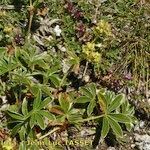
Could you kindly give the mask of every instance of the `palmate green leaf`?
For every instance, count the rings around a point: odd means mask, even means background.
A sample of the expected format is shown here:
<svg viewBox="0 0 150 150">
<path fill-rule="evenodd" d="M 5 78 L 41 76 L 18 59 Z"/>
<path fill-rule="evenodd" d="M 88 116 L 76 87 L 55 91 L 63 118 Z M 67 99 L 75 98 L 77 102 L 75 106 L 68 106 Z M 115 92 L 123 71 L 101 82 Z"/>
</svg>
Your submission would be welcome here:
<svg viewBox="0 0 150 150">
<path fill-rule="evenodd" d="M 40 128 L 44 130 L 45 129 L 44 118 L 41 116 L 43 115 L 41 115 L 37 113 L 36 112 L 35 117 L 37 123 L 40 127 Z"/>
<path fill-rule="evenodd" d="M 115 97 L 115 93 L 111 91 L 107 91 L 106 93 L 105 91 L 105 97 L 107 101 L 108 106 Z"/>
<path fill-rule="evenodd" d="M 43 61 L 45 60 L 38 60 L 34 62 L 35 64 L 36 65 L 37 65 L 42 68 L 45 69 L 49 69 L 49 65 L 48 64 Z"/>
<path fill-rule="evenodd" d="M 41 90 L 38 90 L 37 96 L 34 100 L 33 105 L 33 109 L 39 109 L 41 102 L 42 94 Z"/>
<path fill-rule="evenodd" d="M 108 107 L 108 112 L 111 112 L 118 108 L 122 103 L 123 101 L 124 96 L 121 94 L 119 95 L 118 95 L 114 98 L 110 104 L 109 109 Z"/>
<path fill-rule="evenodd" d="M 23 100 L 22 107 L 22 111 L 23 115 L 27 115 L 28 114 L 28 110 L 27 105 L 28 103 L 25 97 Z"/>
<path fill-rule="evenodd" d="M 133 124 L 131 123 L 126 123 L 125 125 L 128 132 L 130 132 L 133 126 Z"/>
<path fill-rule="evenodd" d="M 89 85 L 89 89 L 93 96 L 94 98 L 96 95 L 96 87 L 94 83 L 92 83 Z"/>
<path fill-rule="evenodd" d="M 46 71 L 48 72 L 48 76 L 50 76 L 59 72 L 60 70 L 60 66 L 58 65 L 55 66 L 48 69 L 50 70 Z"/>
<path fill-rule="evenodd" d="M 11 134 L 14 136 L 18 133 L 23 124 L 23 122 L 19 123 L 12 129 Z"/>
<path fill-rule="evenodd" d="M 17 73 L 17 71 L 12 73 L 12 74 L 14 78 L 12 79 L 16 82 L 22 83 L 26 85 L 31 85 L 31 81 L 32 82 L 30 77 L 32 76 L 25 71 L 20 71 L 19 69 Z"/>
<path fill-rule="evenodd" d="M 31 89 L 30 89 L 33 95 L 36 96 L 38 95 L 39 91 L 40 90 L 38 85 L 34 84 L 35 85 L 31 86 Z"/>
<path fill-rule="evenodd" d="M 11 106 L 10 104 L 8 111 L 13 112 L 19 112 L 20 107 L 19 109 L 18 105 L 12 104 Z"/>
<path fill-rule="evenodd" d="M 78 123 L 78 120 L 82 120 L 82 116 L 78 111 L 78 114 L 72 114 L 68 115 L 68 117 L 67 118 L 70 123 Z"/>
<path fill-rule="evenodd" d="M 90 102 L 90 99 L 89 98 L 85 96 L 82 96 L 76 99 L 76 103 L 85 103 Z"/>
<path fill-rule="evenodd" d="M 25 120 L 24 116 L 18 113 L 14 112 L 8 110 L 7 113 L 7 114 L 13 118 L 14 119 L 24 121 Z"/>
<path fill-rule="evenodd" d="M 128 107 L 129 109 L 128 105 L 128 101 L 126 99 L 123 104 L 122 102 L 121 108 L 122 112 L 123 113 L 127 113 L 128 111 Z"/>
<path fill-rule="evenodd" d="M 59 77 L 57 76 L 59 75 L 54 74 L 50 76 L 49 77 L 49 78 L 54 85 L 54 86 L 59 87 L 61 81 Z"/>
<path fill-rule="evenodd" d="M 27 150 L 27 145 L 25 141 L 21 141 L 23 142 L 20 142 L 19 146 L 19 150 Z"/>
<path fill-rule="evenodd" d="M 123 132 L 118 122 L 113 119 L 109 116 L 108 115 L 108 120 L 111 127 L 113 131 L 116 136 L 121 137 L 123 136 Z"/>
<path fill-rule="evenodd" d="M 30 118 L 29 125 L 30 123 L 30 128 L 32 129 L 36 123 L 35 115 L 34 112 Z"/>
<path fill-rule="evenodd" d="M 40 150 L 40 148 L 39 144 L 37 144 L 36 142 L 34 143 L 33 144 L 29 146 L 28 150 Z"/>
<path fill-rule="evenodd" d="M 4 47 L 0 47 L 0 57 L 4 55 L 3 54 L 6 52 L 6 48 Z"/>
<path fill-rule="evenodd" d="M 100 91 L 97 96 L 98 96 L 98 101 L 100 105 L 102 111 L 105 112 L 107 111 L 107 108 L 108 104 L 106 99 L 104 95 L 104 93 L 103 95 Z"/>
<path fill-rule="evenodd" d="M 112 114 L 109 114 L 109 116 L 118 122 L 123 123 L 130 123 L 131 121 L 130 117 L 124 114 L 118 113 L 120 114 L 117 114 L 113 113 L 114 114 L 110 113 Z"/>
<path fill-rule="evenodd" d="M 0 75 L 2 75 L 13 70 L 18 67 L 18 65 L 15 59 L 11 59 L 7 60 L 7 58 L 2 58 L 0 61 Z"/>
<path fill-rule="evenodd" d="M 16 56 L 21 56 L 25 59 L 23 60 L 28 60 L 29 61 L 30 60 L 30 56 L 28 52 L 26 50 L 18 49 L 18 52 Z"/>
<path fill-rule="evenodd" d="M 109 131 L 110 127 L 109 122 L 107 117 L 104 117 L 103 120 L 102 129 L 101 134 L 102 138 L 105 138 L 107 135 Z"/>
<path fill-rule="evenodd" d="M 56 119 L 55 116 L 48 111 L 44 110 L 41 110 L 37 112 L 44 117 L 45 117 L 52 121 Z"/>
<path fill-rule="evenodd" d="M 52 97 L 51 91 L 50 87 L 46 85 L 40 84 L 39 87 L 42 91 L 43 92 L 49 96 L 50 97 Z"/>
<path fill-rule="evenodd" d="M 51 89 L 48 85 L 40 84 L 32 84 L 32 86 L 30 88 L 31 91 L 34 96 L 37 96 L 38 91 L 40 90 L 44 93 L 51 97 L 52 97 L 51 90 Z"/>
<path fill-rule="evenodd" d="M 87 108 L 87 113 L 89 117 L 92 113 L 93 111 L 93 110 L 96 105 L 96 102 L 94 101 L 90 101 L 90 102 Z"/>
<path fill-rule="evenodd" d="M 62 92 L 59 96 L 59 102 L 61 107 L 66 114 L 70 109 L 72 105 L 72 103 L 70 99 L 70 96 L 67 94 L 62 94 Z"/>
<path fill-rule="evenodd" d="M 14 120 L 12 121 L 8 121 L 8 124 L 14 124 L 23 123 L 23 121 L 19 120 Z"/>
<path fill-rule="evenodd" d="M 26 130 L 25 126 L 22 126 L 19 132 L 19 136 L 21 140 L 21 141 L 25 140 Z"/>
<path fill-rule="evenodd" d="M 89 89 L 85 87 L 83 87 L 82 86 L 81 91 L 83 94 L 84 95 L 90 99 L 93 99 L 93 95 Z"/>
<path fill-rule="evenodd" d="M 36 134 L 35 130 L 31 129 L 33 128 L 28 128 L 28 138 L 31 139 L 36 139 L 37 137 L 36 138 Z"/>
<path fill-rule="evenodd" d="M 50 97 L 48 97 L 44 99 L 41 103 L 39 109 L 41 109 L 45 107 L 51 102 L 52 102 L 52 98 Z"/>
<path fill-rule="evenodd" d="M 83 103 L 90 102 L 87 108 L 87 114 L 90 115 L 92 114 L 90 113 L 92 113 L 94 108 L 96 105 L 95 99 L 96 97 L 96 87 L 94 83 L 89 84 L 87 87 L 82 87 L 80 90 L 84 96 L 80 97 L 75 101 L 78 103 Z"/>
</svg>

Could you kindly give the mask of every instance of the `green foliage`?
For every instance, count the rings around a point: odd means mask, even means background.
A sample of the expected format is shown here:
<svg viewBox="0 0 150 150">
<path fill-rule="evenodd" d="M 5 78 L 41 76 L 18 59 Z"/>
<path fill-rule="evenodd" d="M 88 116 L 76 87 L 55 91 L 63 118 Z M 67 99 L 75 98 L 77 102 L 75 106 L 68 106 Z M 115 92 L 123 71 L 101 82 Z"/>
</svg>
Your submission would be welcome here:
<svg viewBox="0 0 150 150">
<path fill-rule="evenodd" d="M 44 110 L 45 107 L 52 102 L 52 98 L 50 97 L 48 97 L 43 100 L 42 99 L 41 91 L 39 90 L 36 97 L 33 102 L 32 109 L 28 110 L 29 107 L 28 102 L 28 101 L 25 97 L 22 103 L 21 110 L 18 111 L 20 112 L 16 112 L 10 108 L 7 112 L 10 117 L 11 115 L 12 120 L 11 120 L 10 124 L 17 124 L 13 127 L 12 131 L 12 135 L 15 136 L 18 132 L 21 140 L 25 140 L 26 138 L 26 134 L 28 134 L 28 130 L 30 130 L 30 133 L 33 128 L 33 127 L 37 125 L 43 130 L 46 128 L 45 122 L 45 118 L 47 118 L 52 121 L 52 120 L 56 120 L 55 119 L 54 115 L 49 112 L 46 110 Z"/>
<path fill-rule="evenodd" d="M 125 98 L 124 95 L 120 94 L 121 95 L 115 95 L 114 93 L 107 91 L 103 93 L 99 92 L 98 95 L 98 103 L 99 101 L 100 108 L 104 114 L 103 121 L 102 132 L 102 136 L 104 139 L 107 135 L 111 127 L 113 131 L 116 136 L 121 137 L 123 136 L 123 133 L 120 125 L 118 124 L 120 123 L 124 123 L 125 125 L 129 125 L 132 127 L 134 122 L 135 122 L 135 118 L 133 117 L 134 111 L 134 110 L 129 104 Z M 127 110 L 130 109 L 130 111 L 126 111 L 122 109 L 123 107 Z M 129 129 L 127 126 L 127 129 Z"/>
<path fill-rule="evenodd" d="M 58 109 L 62 110 L 63 113 L 57 117 L 61 120 L 64 121 L 67 119 L 67 120 L 70 124 L 74 124 L 74 125 L 78 123 L 81 119 L 82 121 L 82 117 L 84 110 L 78 109 L 77 109 L 73 107 L 75 103 L 71 96 L 67 94 L 60 94 L 59 96 L 59 100 L 58 98 L 60 106 L 57 106 Z"/>
<path fill-rule="evenodd" d="M 96 105 L 96 100 L 95 102 L 96 96 L 96 89 L 95 84 L 91 84 L 87 87 L 82 87 L 81 89 L 81 93 L 84 95 L 82 96 L 78 98 L 77 98 L 76 102 L 79 103 L 84 103 L 89 102 L 87 109 L 87 114 L 90 115 L 92 114 L 90 113 L 92 113 L 94 108 Z"/>
<path fill-rule="evenodd" d="M 121 123 L 125 124 L 127 129 L 130 130 L 132 127 L 136 119 L 134 118 L 133 113 L 134 115 L 134 110 L 130 105 L 123 94 L 115 95 L 113 92 L 101 90 L 96 90 L 96 88 L 95 84 L 90 84 L 86 87 L 81 88 L 81 93 L 82 91 L 83 96 L 79 97 L 76 101 L 78 103 L 88 103 L 87 112 L 88 116 L 92 114 L 94 111 L 94 109 L 99 108 L 101 112 L 103 122 L 101 134 L 102 138 L 105 138 L 107 135 L 111 127 L 116 136 L 118 137 L 122 137 L 123 136 L 123 132 L 121 127 L 119 123 Z"/>
<path fill-rule="evenodd" d="M 1 56 L 0 67 L 0 75 L 4 75 L 6 73 L 10 72 L 16 68 L 18 67 L 17 61 L 14 57 L 8 56 L 6 56 L 2 54 Z"/>
</svg>

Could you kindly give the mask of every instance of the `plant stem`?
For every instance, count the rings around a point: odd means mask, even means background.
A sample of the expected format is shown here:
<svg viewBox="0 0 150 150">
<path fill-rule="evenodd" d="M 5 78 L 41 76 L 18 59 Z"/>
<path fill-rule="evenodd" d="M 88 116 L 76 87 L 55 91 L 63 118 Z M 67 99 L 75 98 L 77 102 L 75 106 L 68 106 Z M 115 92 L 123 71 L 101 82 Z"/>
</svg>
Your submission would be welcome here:
<svg viewBox="0 0 150 150">
<path fill-rule="evenodd" d="M 14 10 L 15 8 L 15 6 L 13 5 L 1 5 L 0 8 L 0 10 Z M 25 8 L 24 4 L 23 6 L 22 4 L 21 8 Z"/>
<path fill-rule="evenodd" d="M 104 116 L 106 114 L 103 114 L 99 116 L 96 116 L 84 119 L 77 121 L 79 122 L 83 122 L 93 120 L 98 119 Z"/>
<path fill-rule="evenodd" d="M 56 131 L 60 129 L 61 128 L 56 127 L 58 128 L 55 128 L 46 134 L 40 137 L 39 136 L 39 140 L 40 140 L 48 136 Z"/>
<path fill-rule="evenodd" d="M 148 66 L 147 64 L 147 68 L 146 71 L 147 69 L 146 74 L 147 74 L 146 77 L 146 98 L 148 101 L 149 93 L 149 89 L 148 91 L 149 83 L 149 71 Z"/>
<path fill-rule="evenodd" d="M 86 64 L 82 77 L 84 77 L 86 73 L 88 66 L 88 62 L 87 60 Z"/>
<path fill-rule="evenodd" d="M 28 37 L 28 39 L 30 34 L 32 23 L 34 13 L 33 9 L 34 9 L 32 4 L 32 0 L 30 0 L 29 12 L 30 14 L 29 22 L 28 31 L 28 35 L 27 33 Z"/>
<path fill-rule="evenodd" d="M 60 89 L 61 87 L 62 86 L 64 82 L 71 70 L 72 70 L 73 66 L 72 65 L 69 69 L 64 75 L 59 86 Z"/>
</svg>

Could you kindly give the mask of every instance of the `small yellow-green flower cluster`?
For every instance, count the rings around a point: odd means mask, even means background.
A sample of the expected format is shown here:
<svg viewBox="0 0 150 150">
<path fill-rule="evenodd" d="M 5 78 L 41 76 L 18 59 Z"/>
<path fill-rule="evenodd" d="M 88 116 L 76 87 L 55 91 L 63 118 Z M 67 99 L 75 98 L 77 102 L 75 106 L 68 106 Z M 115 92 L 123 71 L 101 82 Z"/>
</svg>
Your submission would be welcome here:
<svg viewBox="0 0 150 150">
<path fill-rule="evenodd" d="M 6 16 L 6 11 L 0 11 L 0 17 Z"/>
<path fill-rule="evenodd" d="M 100 62 L 101 56 L 102 55 L 98 52 L 96 52 L 95 45 L 96 47 L 95 43 L 89 42 L 87 44 L 82 46 L 82 52 L 86 55 L 86 59 L 91 62 L 97 63 Z"/>
<path fill-rule="evenodd" d="M 98 33 L 108 35 L 106 36 L 111 36 L 112 35 L 111 31 L 111 27 L 109 23 L 104 20 L 100 20 L 100 21 L 97 25 L 95 29 Z"/>
<path fill-rule="evenodd" d="M 7 140 L 3 142 L 2 147 L 3 149 L 8 150 L 14 150 L 15 142 L 10 138 L 7 139 Z"/>
<path fill-rule="evenodd" d="M 8 34 L 12 32 L 13 30 L 13 29 L 12 25 L 7 25 L 9 26 L 4 27 L 3 31 Z"/>
</svg>

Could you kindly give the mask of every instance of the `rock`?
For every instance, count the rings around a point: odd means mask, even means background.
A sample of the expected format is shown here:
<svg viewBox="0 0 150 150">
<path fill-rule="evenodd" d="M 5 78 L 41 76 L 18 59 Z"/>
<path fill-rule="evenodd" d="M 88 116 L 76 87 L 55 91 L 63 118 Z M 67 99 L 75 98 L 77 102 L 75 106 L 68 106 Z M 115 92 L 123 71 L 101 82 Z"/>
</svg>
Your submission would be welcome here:
<svg viewBox="0 0 150 150">
<path fill-rule="evenodd" d="M 86 137 L 84 136 L 88 133 L 86 131 L 82 130 L 81 133 L 81 137 Z"/>
<path fill-rule="evenodd" d="M 128 138 L 131 140 L 132 140 L 132 137 Z"/>
<path fill-rule="evenodd" d="M 150 136 L 147 134 L 143 135 L 135 134 L 135 142 L 136 146 L 140 149 L 138 150 L 150 150 Z"/>
<path fill-rule="evenodd" d="M 6 96 L 1 96 L 0 98 L 1 98 L 0 111 L 4 111 L 8 109 L 10 105 L 11 104 L 7 104 L 8 100 L 7 101 Z"/>
<path fill-rule="evenodd" d="M 71 65 L 68 63 L 67 59 L 65 59 L 62 61 L 62 65 L 63 69 L 62 68 L 63 72 L 64 73 L 68 73 L 66 72 L 70 69 Z"/>
<path fill-rule="evenodd" d="M 134 128 L 134 131 L 139 131 L 140 130 L 139 125 L 140 124 L 136 124 Z"/>
<path fill-rule="evenodd" d="M 147 100 L 149 105 L 150 105 L 150 98 Z"/>
<path fill-rule="evenodd" d="M 83 78 L 85 82 L 89 82 L 90 78 L 90 76 L 89 75 L 85 75 L 84 78 Z"/>
<path fill-rule="evenodd" d="M 56 25 L 54 29 L 54 31 L 57 37 L 58 35 L 58 38 L 61 34 L 62 30 L 61 30 L 59 25 Z"/>
<path fill-rule="evenodd" d="M 135 144 L 131 144 L 131 148 L 134 148 L 136 145 Z"/>
<path fill-rule="evenodd" d="M 108 147 L 107 150 L 117 150 L 113 147 Z"/>
<path fill-rule="evenodd" d="M 1 96 L 1 98 L 3 102 L 3 103 L 7 103 L 8 99 L 7 101 L 6 96 Z"/>
<path fill-rule="evenodd" d="M 100 0 L 100 3 L 103 3 L 107 1 L 108 0 Z"/>
<path fill-rule="evenodd" d="M 145 122 L 144 121 L 140 121 L 139 126 L 140 128 L 144 128 Z"/>
</svg>

